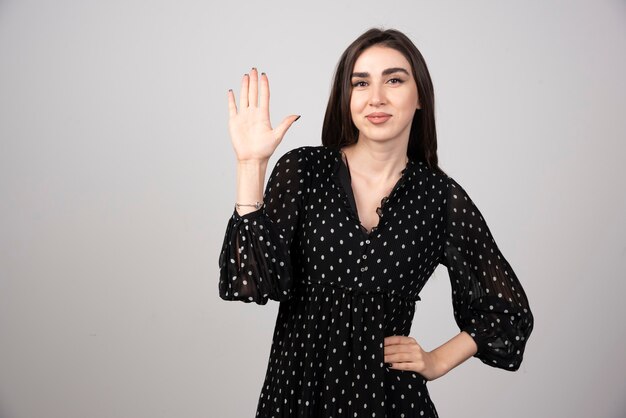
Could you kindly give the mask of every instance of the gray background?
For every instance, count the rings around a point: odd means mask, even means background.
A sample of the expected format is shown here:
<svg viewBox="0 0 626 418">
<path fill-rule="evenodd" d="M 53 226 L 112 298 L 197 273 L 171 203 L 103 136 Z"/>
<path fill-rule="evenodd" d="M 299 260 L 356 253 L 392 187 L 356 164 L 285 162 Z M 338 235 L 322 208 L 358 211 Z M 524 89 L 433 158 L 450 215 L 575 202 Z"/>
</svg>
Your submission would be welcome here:
<svg viewBox="0 0 626 418">
<path fill-rule="evenodd" d="M 626 415 L 626 328 L 624 324 L 626 205 L 624 155 L 626 92 L 626 5 L 624 1 L 455 1 L 233 2 L 216 5 L 206 1 L 0 1 L 0 416 L 4 418 L 137 418 L 252 417 L 264 377 L 278 303 L 261 306 L 222 301 L 218 296 L 218 255 L 235 196 L 235 160 L 227 129 L 227 88 L 239 89 L 240 77 L 253 65 L 268 73 L 272 91 L 272 120 L 277 123 L 290 113 L 303 114 L 283 140 L 269 164 L 292 147 L 318 144 L 333 69 L 342 51 L 358 35 L 373 25 L 405 30 L 424 54 L 435 84 L 440 165 L 467 189 L 487 220 L 497 242 L 526 288 L 537 321 L 520 371 L 513 373 L 493 368 L 473 358 L 428 385 L 441 417 L 622 417 Z M 441 265 L 421 294 L 411 335 L 430 351 L 459 332 L 452 317 L 449 279 Z"/>
</svg>

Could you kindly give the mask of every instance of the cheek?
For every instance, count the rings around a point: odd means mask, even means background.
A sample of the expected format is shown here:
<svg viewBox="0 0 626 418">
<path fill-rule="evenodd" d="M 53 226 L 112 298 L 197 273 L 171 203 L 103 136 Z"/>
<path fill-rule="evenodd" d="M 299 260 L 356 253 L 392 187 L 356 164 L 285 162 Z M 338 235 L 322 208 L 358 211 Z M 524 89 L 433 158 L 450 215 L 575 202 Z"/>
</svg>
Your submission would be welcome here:
<svg viewBox="0 0 626 418">
<path fill-rule="evenodd" d="M 413 110 L 417 107 L 418 103 L 418 99 L 417 94 L 407 94 L 400 98 L 401 107 L 408 110 Z"/>
<path fill-rule="evenodd" d="M 351 96 L 350 103 L 350 107 L 352 111 L 358 111 L 363 107 L 364 103 L 367 99 L 364 94 L 359 94 L 359 92 L 354 92 Z"/>
<path fill-rule="evenodd" d="M 351 116 L 353 121 L 358 120 L 358 116 L 360 113 L 361 106 L 359 106 L 358 102 L 353 99 L 352 99 L 350 103 L 350 110 Z"/>
<path fill-rule="evenodd" d="M 419 99 L 417 90 L 415 88 L 415 90 L 411 96 L 411 106 L 415 108 L 419 105 Z"/>
</svg>

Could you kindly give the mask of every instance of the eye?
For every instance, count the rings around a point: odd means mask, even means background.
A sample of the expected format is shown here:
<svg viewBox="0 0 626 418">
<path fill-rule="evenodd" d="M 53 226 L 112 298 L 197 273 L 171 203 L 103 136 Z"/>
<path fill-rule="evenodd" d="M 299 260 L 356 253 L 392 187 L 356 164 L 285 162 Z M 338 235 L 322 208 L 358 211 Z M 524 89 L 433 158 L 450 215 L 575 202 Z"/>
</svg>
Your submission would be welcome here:
<svg viewBox="0 0 626 418">
<path fill-rule="evenodd" d="M 400 84 L 404 82 L 404 80 L 397 78 L 393 78 L 387 81 L 390 83 L 393 84 Z"/>
<path fill-rule="evenodd" d="M 357 81 L 352 83 L 352 86 L 355 87 L 365 87 L 367 84 L 367 82 L 360 80 L 362 81 Z"/>
</svg>

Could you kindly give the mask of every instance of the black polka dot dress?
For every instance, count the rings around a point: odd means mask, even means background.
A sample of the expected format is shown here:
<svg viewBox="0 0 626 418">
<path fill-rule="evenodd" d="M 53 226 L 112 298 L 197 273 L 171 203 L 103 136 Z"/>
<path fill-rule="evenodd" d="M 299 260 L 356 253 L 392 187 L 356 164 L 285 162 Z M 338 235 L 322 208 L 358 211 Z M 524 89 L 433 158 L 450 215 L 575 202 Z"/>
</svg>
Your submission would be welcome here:
<svg viewBox="0 0 626 418">
<path fill-rule="evenodd" d="M 369 232 L 360 224 L 346 166 L 340 150 L 324 146 L 303 146 L 289 151 L 280 157 L 268 179 L 262 208 L 241 216 L 235 210 L 229 219 L 219 260 L 220 273 L 219 294 L 222 299 L 264 305 L 270 299 L 280 302 L 266 375 L 258 401 L 256 417 L 335 417 L 404 417 L 438 417 L 437 411 L 429 395 L 426 379 L 417 372 L 389 368 L 384 362 L 384 338 L 393 335 L 409 335 L 420 291 L 439 264 L 446 265 L 451 281 L 454 318 L 460 329 L 470 334 L 478 346 L 477 358 L 491 366 L 511 371 L 520 368 L 526 343 L 533 328 L 533 318 L 525 292 L 512 269 L 498 248 L 483 217 L 464 189 L 452 178 L 429 169 L 424 162 L 410 160 L 390 194 L 381 200 L 378 225 Z"/>
</svg>

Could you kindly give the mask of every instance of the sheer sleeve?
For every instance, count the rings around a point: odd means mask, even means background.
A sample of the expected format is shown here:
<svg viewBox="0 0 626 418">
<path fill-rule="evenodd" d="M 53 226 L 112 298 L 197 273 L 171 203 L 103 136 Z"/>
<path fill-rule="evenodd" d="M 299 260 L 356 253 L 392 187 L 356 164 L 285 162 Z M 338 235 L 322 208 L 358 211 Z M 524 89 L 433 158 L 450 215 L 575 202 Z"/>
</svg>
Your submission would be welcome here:
<svg viewBox="0 0 626 418">
<path fill-rule="evenodd" d="M 260 305 L 265 305 L 269 299 L 281 301 L 291 298 L 293 279 L 293 264 L 291 258 L 292 241 L 297 230 L 302 211 L 308 176 L 306 165 L 307 159 L 304 152 L 305 147 L 300 147 L 289 151 L 279 158 L 268 180 L 263 197 L 264 205 L 259 209 L 240 216 L 235 208 L 227 225 L 219 260 L 220 273 L 219 286 L 219 295 L 223 300 L 254 302 Z"/>
<path fill-rule="evenodd" d="M 474 357 L 491 366 L 515 372 L 521 365 L 526 343 L 533 329 L 534 320 L 525 291 L 510 265 L 500 251 L 481 213 L 464 189 L 453 178 L 449 178 L 449 185 L 446 201 L 446 240 L 441 261 L 447 268 L 451 282 L 454 318 L 461 331 L 466 331 L 476 342 L 478 350 Z"/>
</svg>

